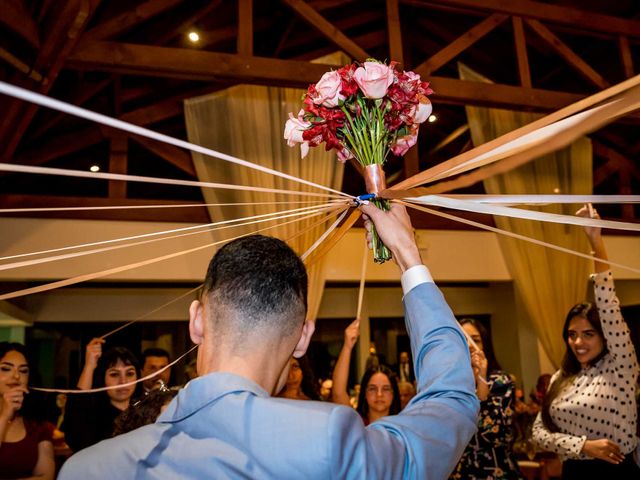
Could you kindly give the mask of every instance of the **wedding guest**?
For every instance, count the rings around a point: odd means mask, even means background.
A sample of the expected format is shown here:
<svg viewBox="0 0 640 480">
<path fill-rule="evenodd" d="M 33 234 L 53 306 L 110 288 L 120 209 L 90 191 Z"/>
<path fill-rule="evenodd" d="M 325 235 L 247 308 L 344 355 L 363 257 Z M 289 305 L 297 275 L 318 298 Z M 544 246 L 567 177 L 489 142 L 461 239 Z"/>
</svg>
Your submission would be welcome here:
<svg viewBox="0 0 640 480">
<path fill-rule="evenodd" d="M 406 381 L 399 381 L 398 385 L 400 400 L 400 408 L 401 410 L 405 408 L 411 399 L 415 396 L 416 392 L 415 388 L 413 384 Z"/>
<path fill-rule="evenodd" d="M 285 386 L 282 391 L 278 394 L 278 397 L 301 400 L 319 400 L 321 399 L 311 366 L 306 355 L 299 358 L 291 357 L 288 376 Z"/>
<path fill-rule="evenodd" d="M 326 379 L 320 383 L 320 395 L 321 399 L 326 401 L 330 401 L 332 397 L 333 381 L 332 379 Z"/>
<path fill-rule="evenodd" d="M 475 428 L 478 405 L 474 392 L 468 348 L 452 313 L 421 260 L 407 212 L 403 206 L 393 203 L 388 213 L 370 204 L 359 207 L 375 221 L 378 233 L 400 267 L 407 326 L 415 360 L 418 394 L 402 413 L 381 419 L 366 428 L 352 408 L 328 403 L 272 398 L 286 383 L 291 356 L 301 357 L 307 350 L 315 325 L 307 316 L 307 278 L 305 266 L 293 250 L 278 239 L 255 235 L 238 238 L 219 249 L 209 265 L 200 299 L 191 303 L 189 326 L 191 338 L 198 346 L 198 371 L 201 376 L 191 381 L 153 424 L 107 440 L 71 457 L 61 469 L 59 480 L 119 478 L 178 478 L 182 479 L 227 478 L 303 479 L 382 478 L 397 479 L 446 478 Z M 365 229 L 371 230 L 369 219 L 365 219 Z"/>
<path fill-rule="evenodd" d="M 100 338 L 93 338 L 86 348 L 85 363 L 77 385 L 79 390 L 88 390 L 94 387 L 94 373 L 99 386 L 116 387 L 105 392 L 70 394 L 67 400 L 65 419 L 63 426 L 66 441 L 70 448 L 76 452 L 113 435 L 115 419 L 127 408 L 136 390 L 136 385 L 117 387 L 139 379 L 137 358 L 127 349 L 122 347 L 114 347 L 102 354 L 102 347 L 104 340 Z"/>
<path fill-rule="evenodd" d="M 512 450 L 515 434 L 513 422 L 515 390 L 511 376 L 502 371 L 494 353 L 491 339 L 487 331 L 481 323 L 471 318 L 462 318 L 459 323 L 476 345 L 470 343 L 471 363 L 476 382 L 476 393 L 481 402 L 478 420 L 478 429 L 472 438 L 450 478 L 455 479 L 481 479 L 502 480 L 523 478 Z"/>
<path fill-rule="evenodd" d="M 170 356 L 168 352 L 161 348 L 148 348 L 142 352 L 142 361 L 141 378 L 158 372 L 169 365 L 170 361 Z M 143 382 L 143 390 L 145 394 L 153 390 L 159 388 L 161 383 L 167 387 L 170 387 L 171 368 L 167 368 L 155 376 L 148 379 Z"/>
<path fill-rule="evenodd" d="M 54 426 L 40 418 L 45 409 L 41 405 L 34 405 L 33 394 L 29 392 L 28 385 L 30 372 L 25 347 L 19 343 L 0 342 L 0 479 L 36 478 L 50 480 L 54 479 L 55 467 L 52 439 Z"/>
<path fill-rule="evenodd" d="M 413 368 L 410 360 L 409 353 L 405 351 L 402 351 L 399 356 L 399 360 L 397 368 L 397 372 L 399 381 L 404 382 L 412 383 L 416 380 L 413 372 Z"/>
<path fill-rule="evenodd" d="M 159 387 L 152 390 L 131 405 L 118 416 L 114 422 L 114 426 L 113 437 L 134 430 L 150 423 L 154 423 L 160 414 L 165 410 L 172 400 L 177 394 L 177 390 L 167 388 L 163 383 Z"/>
<path fill-rule="evenodd" d="M 595 260 L 594 289 L 595 305 L 588 303 L 577 304 L 568 313 L 562 331 L 566 349 L 560 370 L 554 374 L 534 425 L 533 436 L 541 448 L 557 453 L 563 461 L 562 479 L 640 479 L 640 469 L 632 457 L 639 438 L 635 435 L 637 418 L 635 388 L 638 371 L 638 363 L 628 327 L 622 316 L 600 229 L 596 227 L 585 227 L 585 232 L 595 256 L 601 260 Z M 577 216 L 599 218 L 596 211 L 586 205 L 577 212 Z"/>
<path fill-rule="evenodd" d="M 377 366 L 369 367 L 365 372 L 360 382 L 361 386 L 356 409 L 366 425 L 389 415 L 396 415 L 400 410 L 400 397 L 396 377 L 386 366 L 379 364 Z M 333 378 L 333 402 L 344 405 L 351 405 L 347 388 L 351 354 L 359 335 L 359 320 L 355 319 L 345 330 L 343 345 L 334 369 Z"/>
</svg>

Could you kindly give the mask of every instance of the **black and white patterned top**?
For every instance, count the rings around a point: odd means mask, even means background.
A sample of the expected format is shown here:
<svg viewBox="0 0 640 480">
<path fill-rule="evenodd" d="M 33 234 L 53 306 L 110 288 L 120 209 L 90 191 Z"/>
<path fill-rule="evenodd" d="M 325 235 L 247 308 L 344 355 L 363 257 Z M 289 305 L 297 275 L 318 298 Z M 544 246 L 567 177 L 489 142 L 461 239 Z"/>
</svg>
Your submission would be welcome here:
<svg viewBox="0 0 640 480">
<path fill-rule="evenodd" d="M 587 455 L 580 453 L 585 441 L 606 438 L 618 444 L 623 454 L 630 454 L 637 446 L 636 427 L 637 415 L 635 393 L 636 380 L 638 373 L 638 365 L 628 326 L 622 317 L 611 271 L 609 270 L 592 276 L 594 283 L 594 293 L 604 335 L 609 352 L 599 361 L 589 368 L 581 370 L 561 391 L 550 407 L 550 415 L 560 432 L 552 433 L 546 429 L 539 413 L 534 423 L 533 430 L 533 440 L 543 449 L 557 453 L 561 459 L 590 459 Z M 551 384 L 558 377 L 560 372 L 556 372 L 551 379 Z"/>
</svg>

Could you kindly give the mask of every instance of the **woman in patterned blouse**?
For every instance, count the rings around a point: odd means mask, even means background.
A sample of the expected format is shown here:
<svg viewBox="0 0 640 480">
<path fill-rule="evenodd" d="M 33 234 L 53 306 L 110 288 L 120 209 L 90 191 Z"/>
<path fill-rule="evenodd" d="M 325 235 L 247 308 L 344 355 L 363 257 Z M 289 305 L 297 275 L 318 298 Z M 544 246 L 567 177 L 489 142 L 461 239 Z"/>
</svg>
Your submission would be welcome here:
<svg viewBox="0 0 640 480">
<path fill-rule="evenodd" d="M 637 445 L 635 388 L 638 366 L 628 327 L 621 314 L 609 265 L 602 261 L 595 261 L 594 292 L 596 305 L 578 304 L 569 312 L 563 328 L 563 337 L 567 346 L 561 368 L 552 378 L 550 387 L 534 425 L 533 439 L 541 448 L 557 453 L 563 461 L 562 479 L 640 479 L 640 469 L 635 463 L 632 455 Z M 586 227 L 585 231 L 596 257 L 606 260 L 607 256 L 599 227 Z M 589 215 L 589 208 L 583 207 L 576 214 L 585 217 Z M 593 217 L 598 218 L 594 210 Z"/>
<path fill-rule="evenodd" d="M 461 326 L 476 344 L 478 349 L 471 346 L 471 361 L 476 381 L 476 392 L 481 402 L 477 432 L 472 438 L 450 478 L 455 479 L 476 479 L 509 480 L 522 478 L 511 448 L 514 438 L 513 422 L 515 390 L 511 377 L 502 371 L 495 357 L 490 337 L 480 322 L 470 318 L 460 319 Z"/>
</svg>

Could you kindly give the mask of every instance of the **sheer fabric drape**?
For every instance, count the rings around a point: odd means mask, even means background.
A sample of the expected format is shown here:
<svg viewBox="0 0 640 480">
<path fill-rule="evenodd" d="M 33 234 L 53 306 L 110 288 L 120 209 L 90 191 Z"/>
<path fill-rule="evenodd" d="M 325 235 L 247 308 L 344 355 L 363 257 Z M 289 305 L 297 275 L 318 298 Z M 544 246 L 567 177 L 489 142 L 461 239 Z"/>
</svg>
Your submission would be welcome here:
<svg viewBox="0 0 640 480">
<path fill-rule="evenodd" d="M 587 287 L 586 279 L 591 267 L 588 261 L 574 256 L 503 236 L 499 236 L 500 245 L 520 296 L 545 351 L 555 366 L 559 366 L 565 347 L 560 333 L 566 314 L 573 304 L 584 300 Z M 592 194 L 592 157 L 591 142 L 586 138 L 582 138 L 564 149 L 544 156 L 506 173 L 484 180 L 484 186 L 487 194 Z M 467 106 L 466 112 L 474 145 L 479 145 L 533 121 L 541 115 L 531 113 Z M 587 241 L 578 227 L 522 220 L 495 216 L 495 223 L 500 228 L 586 253 L 589 249 Z M 577 209 L 577 205 L 549 205 L 539 209 L 546 212 L 572 215 Z M 482 82 L 490 81 L 466 66 L 460 65 L 459 70 L 461 79 Z"/>
<path fill-rule="evenodd" d="M 289 148 L 282 136 L 289 111 L 297 114 L 301 106 L 303 90 L 249 85 L 241 85 L 216 93 L 187 100 L 185 104 L 185 116 L 189 141 L 261 165 L 339 190 L 342 184 L 343 166 L 332 153 L 325 152 L 323 148 L 312 148 L 306 158 L 301 159 L 299 148 Z M 209 208 L 212 221 L 227 220 L 313 205 L 307 202 L 327 201 L 317 197 L 307 197 L 249 191 L 202 189 L 206 203 L 273 202 L 284 202 L 277 205 L 213 206 Z M 199 180 L 231 184 L 322 193 L 321 190 L 196 153 L 192 153 Z M 318 216 L 268 230 L 263 233 L 283 239 L 299 254 L 304 253 L 331 223 L 325 222 L 295 237 L 323 217 Z M 323 262 L 318 262 L 308 270 L 309 277 L 308 316 L 315 320 L 324 288 Z M 214 240 L 223 240 L 276 223 L 270 222 L 221 230 L 214 233 Z M 326 57 L 322 63 L 332 63 Z M 295 216 L 280 221 L 294 220 Z"/>
</svg>

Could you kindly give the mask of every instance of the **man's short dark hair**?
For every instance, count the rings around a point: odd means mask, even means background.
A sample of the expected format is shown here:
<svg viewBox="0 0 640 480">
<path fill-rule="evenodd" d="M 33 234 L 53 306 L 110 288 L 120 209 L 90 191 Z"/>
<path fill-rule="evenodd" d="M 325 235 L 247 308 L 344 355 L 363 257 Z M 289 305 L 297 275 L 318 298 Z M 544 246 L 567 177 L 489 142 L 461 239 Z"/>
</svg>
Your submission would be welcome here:
<svg viewBox="0 0 640 480">
<path fill-rule="evenodd" d="M 165 349 L 153 347 L 154 348 L 148 348 L 143 351 L 142 356 L 142 365 L 144 365 L 148 356 L 167 358 L 168 361 L 170 361 L 170 355 Z"/>
<path fill-rule="evenodd" d="M 209 265 L 203 288 L 203 295 L 208 295 L 211 309 L 219 307 L 230 309 L 236 313 L 235 318 L 236 326 L 247 332 L 264 327 L 271 328 L 275 327 L 281 331 L 298 326 L 299 319 L 307 313 L 307 275 L 305 266 L 293 250 L 281 240 L 260 235 L 251 235 L 228 243 L 216 253 Z"/>
</svg>

